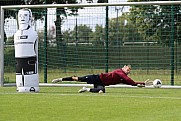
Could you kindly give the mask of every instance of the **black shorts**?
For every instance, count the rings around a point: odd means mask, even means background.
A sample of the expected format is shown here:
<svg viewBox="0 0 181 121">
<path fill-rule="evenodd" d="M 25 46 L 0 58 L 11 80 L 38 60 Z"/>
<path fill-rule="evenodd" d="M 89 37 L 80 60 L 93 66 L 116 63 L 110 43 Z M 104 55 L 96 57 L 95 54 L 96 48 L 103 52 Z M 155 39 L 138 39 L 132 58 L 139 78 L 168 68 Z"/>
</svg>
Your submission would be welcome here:
<svg viewBox="0 0 181 121">
<path fill-rule="evenodd" d="M 97 75 L 88 75 L 81 77 L 79 77 L 79 80 L 82 82 L 87 82 L 87 84 L 93 84 L 99 86 L 97 85 L 103 86 L 102 81 L 100 79 L 99 74 L 95 74 Z"/>
</svg>

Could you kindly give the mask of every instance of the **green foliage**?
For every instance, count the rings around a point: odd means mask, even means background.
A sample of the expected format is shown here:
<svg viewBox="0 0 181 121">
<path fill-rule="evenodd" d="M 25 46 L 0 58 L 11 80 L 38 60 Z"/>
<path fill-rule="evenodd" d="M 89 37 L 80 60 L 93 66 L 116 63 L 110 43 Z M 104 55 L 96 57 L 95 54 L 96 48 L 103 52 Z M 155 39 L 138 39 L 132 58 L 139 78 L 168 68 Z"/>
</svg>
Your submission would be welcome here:
<svg viewBox="0 0 181 121">
<path fill-rule="evenodd" d="M 139 32 L 145 39 L 146 40 L 153 40 L 164 45 L 170 46 L 170 42 L 173 38 L 175 39 L 172 41 L 178 42 L 179 44 L 181 43 L 179 34 L 176 33 L 180 33 L 180 24 L 181 14 L 180 9 L 181 11 L 181 6 L 179 5 L 169 6 L 165 5 L 161 6 L 159 5 L 151 6 L 153 5 L 147 6 L 141 5 L 143 6 L 132 6 L 130 10 L 131 21 L 134 21 L 136 29 L 137 27 L 139 31 Z M 145 0 L 128 0 L 130 2 L 141 2 Z M 146 1 L 155 1 L 153 0 L 147 0 Z M 177 40 L 179 41 L 174 41 Z"/>
<path fill-rule="evenodd" d="M 6 68 L 5 67 L 5 72 L 13 72 L 15 68 L 15 60 L 14 56 L 15 58 L 14 51 L 14 47 L 10 46 L 12 47 L 5 47 L 4 52 L 5 53 L 4 58 L 4 65 Z"/>
<path fill-rule="evenodd" d="M 98 25 L 98 24 L 95 26 L 95 30 L 92 34 L 93 38 L 91 38 L 94 44 L 95 45 L 104 46 L 105 38 L 105 31 L 102 25 Z"/>
</svg>

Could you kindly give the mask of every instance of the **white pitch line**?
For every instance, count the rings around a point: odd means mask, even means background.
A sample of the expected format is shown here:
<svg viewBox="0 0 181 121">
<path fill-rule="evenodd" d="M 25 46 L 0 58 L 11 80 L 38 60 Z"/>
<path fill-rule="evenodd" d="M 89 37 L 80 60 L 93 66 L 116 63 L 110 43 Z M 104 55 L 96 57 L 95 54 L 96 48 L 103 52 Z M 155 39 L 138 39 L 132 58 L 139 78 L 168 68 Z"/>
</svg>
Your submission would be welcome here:
<svg viewBox="0 0 181 121">
<path fill-rule="evenodd" d="M 39 83 L 39 86 L 42 87 L 81 87 L 85 86 L 89 87 L 90 86 L 94 86 L 91 84 L 59 84 L 45 83 Z M 108 88 L 122 88 L 120 87 L 125 88 L 139 88 L 136 86 L 126 85 L 122 84 L 119 84 L 115 85 L 105 86 Z M 165 89 L 169 88 L 167 89 L 181 89 L 181 86 L 176 86 L 166 85 L 162 85 L 161 88 Z M 16 86 L 16 84 L 14 83 L 6 83 L 8 84 L 4 84 L 4 86 Z M 145 86 L 147 87 L 142 87 L 145 88 L 155 88 L 152 86 Z"/>
<path fill-rule="evenodd" d="M 86 86 L 88 87 L 89 86 L 94 86 L 91 84 L 59 84 L 45 83 L 40 83 L 39 85 L 43 87 L 55 87 L 53 86 L 58 87 L 69 87 L 74 86 L 78 87 L 83 86 L 81 87 Z M 123 87 L 128 88 L 139 88 L 136 86 L 127 85 L 121 84 L 116 84 L 118 85 L 113 85 L 107 86 L 105 87 L 112 88 L 118 88 L 122 87 L 125 88 Z M 161 88 L 167 89 L 165 88 L 172 89 L 181 89 L 181 86 L 176 86 L 166 85 L 162 85 Z M 142 87 L 145 88 L 155 88 L 152 86 L 145 86 L 147 87 Z"/>
</svg>

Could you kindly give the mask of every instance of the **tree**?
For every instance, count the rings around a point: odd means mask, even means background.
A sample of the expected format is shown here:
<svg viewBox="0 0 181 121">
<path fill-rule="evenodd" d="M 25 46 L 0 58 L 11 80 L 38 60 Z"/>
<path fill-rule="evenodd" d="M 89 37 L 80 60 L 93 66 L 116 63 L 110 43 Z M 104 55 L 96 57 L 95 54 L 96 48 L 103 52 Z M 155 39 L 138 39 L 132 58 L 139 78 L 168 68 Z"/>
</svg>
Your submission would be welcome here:
<svg viewBox="0 0 181 121">
<path fill-rule="evenodd" d="M 172 36 L 174 39 L 174 41 L 177 40 L 179 44 L 180 42 L 181 44 L 180 36 L 181 35 L 177 33 L 181 33 L 180 29 L 181 21 L 181 14 L 180 9 L 181 11 L 181 6 L 179 5 L 173 5 L 175 6 L 167 5 L 162 6 L 158 5 L 143 6 L 132 6 L 130 10 L 130 12 L 131 22 L 132 20 L 134 24 L 135 22 L 135 29 L 136 27 L 139 31 L 139 33 L 143 35 L 145 40 L 153 40 L 165 45 L 170 45 L 170 37 Z M 128 0 L 130 2 L 138 2 L 145 1 L 145 0 Z M 151 1 L 150 0 L 146 0 L 147 1 Z"/>
<path fill-rule="evenodd" d="M 137 29 L 134 29 L 134 24 L 129 18 L 129 13 L 125 13 L 123 14 L 117 18 L 113 18 L 109 20 L 109 43 L 108 41 L 109 46 L 117 46 L 119 47 L 123 45 L 125 41 L 126 42 L 137 42 L 144 39 L 143 38 L 142 35 L 139 33 Z M 95 31 L 93 34 L 93 39 L 97 46 L 98 45 L 105 45 L 105 28 L 101 26 L 97 25 L 96 24 Z"/>
<path fill-rule="evenodd" d="M 93 39 L 91 40 L 93 40 L 95 45 L 102 45 L 103 46 L 105 42 L 105 35 L 104 31 L 105 31 L 102 25 L 98 25 L 98 23 L 95 27 L 95 32 L 93 32 Z"/>
<path fill-rule="evenodd" d="M 91 40 L 92 42 L 92 40 L 91 36 L 93 32 L 92 33 L 92 29 L 88 26 L 86 25 L 82 25 L 82 24 L 78 26 L 75 26 L 73 30 L 71 31 L 70 29 L 65 31 L 64 33 L 63 31 L 63 37 L 67 43 L 89 43 Z"/>
<path fill-rule="evenodd" d="M 89 26 L 85 25 L 81 25 L 83 24 L 80 25 L 76 27 L 78 28 L 74 27 L 73 33 L 73 37 L 74 37 L 76 41 L 80 42 L 81 43 L 89 43 L 90 39 L 90 36 L 92 32 L 92 30 Z M 76 40 L 76 38 L 78 38 L 78 40 Z"/>
</svg>

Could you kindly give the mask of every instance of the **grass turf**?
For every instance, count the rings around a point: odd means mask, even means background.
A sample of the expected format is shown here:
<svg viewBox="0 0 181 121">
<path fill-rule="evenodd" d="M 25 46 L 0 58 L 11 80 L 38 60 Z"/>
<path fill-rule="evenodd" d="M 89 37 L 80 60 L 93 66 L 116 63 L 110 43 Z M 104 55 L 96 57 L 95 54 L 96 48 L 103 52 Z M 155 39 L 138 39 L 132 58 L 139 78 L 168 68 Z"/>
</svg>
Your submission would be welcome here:
<svg viewBox="0 0 181 121">
<path fill-rule="evenodd" d="M 17 93 L 15 87 L 0 87 L 0 121 L 176 121 L 180 120 L 181 115 L 180 111 L 181 107 L 181 89 L 158 89 L 136 88 L 107 88 L 105 94 L 89 93 L 82 93 L 80 94 L 76 92 L 81 87 L 40 87 L 40 93 Z"/>
</svg>

